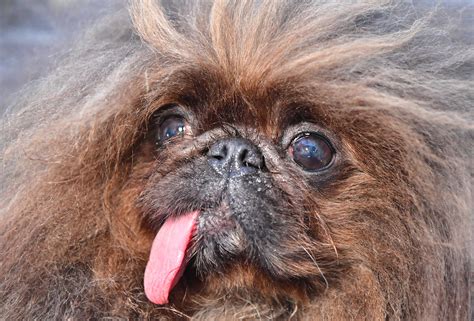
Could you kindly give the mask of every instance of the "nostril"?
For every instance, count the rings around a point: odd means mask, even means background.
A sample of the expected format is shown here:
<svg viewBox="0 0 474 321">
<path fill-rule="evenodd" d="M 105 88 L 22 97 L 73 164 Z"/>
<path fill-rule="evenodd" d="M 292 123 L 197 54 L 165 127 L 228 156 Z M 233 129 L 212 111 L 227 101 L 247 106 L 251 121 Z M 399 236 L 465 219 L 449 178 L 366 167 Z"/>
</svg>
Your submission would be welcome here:
<svg viewBox="0 0 474 321">
<path fill-rule="evenodd" d="M 240 154 L 238 158 L 239 162 L 244 163 L 242 164 L 247 164 L 247 161 L 248 151 L 249 153 L 248 149 L 243 149 Z"/>
<path fill-rule="evenodd" d="M 228 154 L 228 149 L 227 145 L 224 145 L 222 148 L 221 152 L 221 156 L 222 158 L 226 158 Z"/>
<path fill-rule="evenodd" d="M 214 159 L 218 161 L 222 161 L 226 159 L 228 155 L 228 147 L 224 144 L 216 144 L 218 145 L 214 145 L 208 150 L 207 154 L 210 159 Z"/>
<path fill-rule="evenodd" d="M 245 158 L 243 162 L 244 166 L 251 167 L 258 169 L 262 169 L 264 165 L 264 161 L 262 156 L 261 158 L 261 155 L 252 153 L 247 157 Z"/>
<path fill-rule="evenodd" d="M 255 146 L 251 145 L 247 146 L 245 146 L 239 150 L 237 157 L 237 161 L 241 166 L 249 168 L 260 169 L 263 167 L 263 157 L 260 151 Z"/>
</svg>

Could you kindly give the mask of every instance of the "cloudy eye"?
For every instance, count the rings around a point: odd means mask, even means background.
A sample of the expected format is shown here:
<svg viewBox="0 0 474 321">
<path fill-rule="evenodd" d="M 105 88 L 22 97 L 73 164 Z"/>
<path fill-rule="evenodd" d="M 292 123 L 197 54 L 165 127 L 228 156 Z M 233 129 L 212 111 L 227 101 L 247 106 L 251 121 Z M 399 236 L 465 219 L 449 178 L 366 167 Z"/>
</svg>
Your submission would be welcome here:
<svg viewBox="0 0 474 321">
<path fill-rule="evenodd" d="M 296 163 L 306 171 L 319 171 L 329 166 L 334 156 L 334 150 L 327 139 L 319 134 L 311 132 L 306 132 L 297 136 L 290 145 L 289 150 L 290 155 Z"/>
<path fill-rule="evenodd" d="M 157 143 L 161 144 L 172 138 L 182 136 L 187 132 L 188 124 L 184 118 L 180 116 L 170 116 L 163 121 L 159 126 L 157 136 Z"/>
</svg>

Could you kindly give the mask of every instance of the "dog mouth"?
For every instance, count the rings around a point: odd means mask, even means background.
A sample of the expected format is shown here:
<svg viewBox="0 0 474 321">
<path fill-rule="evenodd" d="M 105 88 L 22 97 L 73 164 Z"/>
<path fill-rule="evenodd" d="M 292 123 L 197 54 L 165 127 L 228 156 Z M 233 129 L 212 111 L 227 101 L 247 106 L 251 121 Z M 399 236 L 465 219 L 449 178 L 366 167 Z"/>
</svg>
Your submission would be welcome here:
<svg viewBox="0 0 474 321">
<path fill-rule="evenodd" d="M 310 265 L 306 252 L 301 251 L 299 246 L 294 246 L 296 238 L 304 240 L 305 231 L 299 215 L 294 215 L 294 208 L 288 208 L 288 198 L 280 189 L 275 188 L 270 178 L 266 176 L 245 176 L 230 179 L 218 184 L 205 185 L 201 188 L 196 188 L 178 191 L 172 199 L 164 189 L 154 187 L 145 196 L 153 207 L 147 210 L 151 225 L 159 223 L 156 235 L 152 245 L 144 276 L 145 293 L 150 301 L 160 305 L 167 304 L 170 293 L 186 271 L 186 282 L 190 276 L 197 278 L 190 283 L 224 275 L 236 266 L 245 266 L 264 274 L 275 281 L 307 276 L 311 268 L 305 266 L 301 269 L 292 267 L 300 265 L 288 265 L 284 262 L 292 261 L 305 262 Z M 160 203 L 153 201 L 158 199 L 168 200 Z"/>
<path fill-rule="evenodd" d="M 196 219 L 200 211 L 194 211 L 175 217 L 171 217 L 166 220 L 158 232 L 153 242 L 144 275 L 144 284 L 145 294 L 151 302 L 162 305 L 168 303 L 168 298 L 169 294 L 182 275 L 186 266 L 187 261 L 186 254 L 191 242 L 192 236 L 196 228 Z"/>
<path fill-rule="evenodd" d="M 168 303 L 169 294 L 180 279 L 191 260 L 197 271 L 206 270 L 213 268 L 218 268 L 217 262 L 225 258 L 242 253 L 246 247 L 246 242 L 244 234 L 237 221 L 232 215 L 227 201 L 223 200 L 217 207 L 209 208 L 192 211 L 173 216 L 167 218 L 157 233 L 153 242 L 144 276 L 144 282 L 145 294 L 151 302 L 161 305 Z"/>
</svg>

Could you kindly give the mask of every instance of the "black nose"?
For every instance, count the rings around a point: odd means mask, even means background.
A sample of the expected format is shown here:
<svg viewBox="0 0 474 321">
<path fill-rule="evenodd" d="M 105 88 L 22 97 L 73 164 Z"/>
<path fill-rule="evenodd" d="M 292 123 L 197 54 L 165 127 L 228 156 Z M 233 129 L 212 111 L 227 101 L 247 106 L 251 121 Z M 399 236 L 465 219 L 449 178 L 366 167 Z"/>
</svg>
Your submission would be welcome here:
<svg viewBox="0 0 474 321">
<path fill-rule="evenodd" d="M 255 173 L 264 166 L 264 159 L 259 149 L 248 140 L 240 138 L 228 138 L 216 142 L 211 147 L 207 155 L 210 166 L 223 176 L 228 177 L 234 177 L 247 175 Z"/>
</svg>

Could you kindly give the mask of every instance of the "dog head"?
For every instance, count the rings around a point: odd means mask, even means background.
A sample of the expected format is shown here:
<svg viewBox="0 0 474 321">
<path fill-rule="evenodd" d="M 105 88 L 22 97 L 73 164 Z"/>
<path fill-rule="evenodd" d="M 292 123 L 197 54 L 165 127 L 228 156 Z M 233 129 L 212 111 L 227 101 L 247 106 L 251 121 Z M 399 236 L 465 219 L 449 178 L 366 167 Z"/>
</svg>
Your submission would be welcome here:
<svg viewBox="0 0 474 321">
<path fill-rule="evenodd" d="M 34 135 L 17 135 L 28 140 L 25 149 L 46 159 L 45 171 L 15 163 L 12 168 L 32 171 L 11 175 L 22 192 L 11 196 L 12 217 L 20 222 L 15 230 L 5 229 L 4 256 L 8 258 L 1 271 L 24 281 L 22 286 L 5 280 L 3 293 L 29 299 L 33 283 L 40 301 L 54 296 L 47 313 L 92 309 L 83 314 L 139 318 L 183 313 L 200 319 L 299 317 L 303 319 L 373 319 L 396 318 L 429 319 L 467 315 L 467 303 L 469 265 L 466 250 L 466 218 L 469 212 L 468 147 L 472 132 L 463 114 L 468 98 L 466 48 L 447 42 L 434 51 L 418 43 L 437 43 L 441 29 L 427 17 L 420 21 L 408 5 L 361 3 L 346 4 L 281 1 L 221 1 L 158 6 L 155 1 L 135 1 L 131 9 L 136 36 L 121 18 L 111 19 L 85 43 L 101 40 L 99 51 L 81 50 L 72 65 L 48 79 L 65 81 L 67 91 L 52 92 L 46 81 L 39 101 L 25 107 L 19 120 L 30 117 Z M 39 122 L 42 114 L 54 113 L 51 121 Z M 77 79 L 63 72 L 73 70 Z"/>
</svg>

